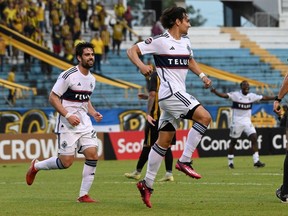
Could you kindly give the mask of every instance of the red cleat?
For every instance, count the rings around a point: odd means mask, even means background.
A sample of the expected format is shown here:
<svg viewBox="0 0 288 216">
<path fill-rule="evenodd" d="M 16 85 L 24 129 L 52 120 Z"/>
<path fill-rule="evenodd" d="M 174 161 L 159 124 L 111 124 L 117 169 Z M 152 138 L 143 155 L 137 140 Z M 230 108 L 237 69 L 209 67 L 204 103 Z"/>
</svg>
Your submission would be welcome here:
<svg viewBox="0 0 288 216">
<path fill-rule="evenodd" d="M 192 161 L 190 162 L 181 162 L 178 160 L 176 164 L 175 168 L 189 176 L 196 179 L 200 179 L 201 177 L 201 175 L 196 172 L 192 167 Z"/>
<path fill-rule="evenodd" d="M 147 187 L 145 183 L 145 180 L 144 180 L 137 182 L 137 187 L 141 194 L 142 199 L 145 205 L 150 208 L 152 207 L 152 205 L 150 201 L 150 197 L 153 191 L 153 189 Z"/>
<path fill-rule="evenodd" d="M 92 203 L 97 202 L 97 201 L 93 199 L 87 194 L 83 196 L 78 198 L 77 201 L 77 202 L 82 203 Z"/>
<path fill-rule="evenodd" d="M 34 181 L 36 175 L 38 171 L 37 169 L 36 171 L 35 164 L 36 163 L 39 161 L 37 159 L 33 159 L 29 168 L 26 174 L 26 182 L 28 185 L 32 185 Z"/>
</svg>

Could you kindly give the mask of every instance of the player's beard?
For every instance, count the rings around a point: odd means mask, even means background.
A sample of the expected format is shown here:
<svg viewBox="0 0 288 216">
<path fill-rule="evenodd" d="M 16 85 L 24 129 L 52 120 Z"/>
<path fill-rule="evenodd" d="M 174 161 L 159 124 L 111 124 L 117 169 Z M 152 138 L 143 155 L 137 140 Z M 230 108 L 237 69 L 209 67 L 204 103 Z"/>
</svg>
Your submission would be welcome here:
<svg viewBox="0 0 288 216">
<path fill-rule="evenodd" d="M 90 63 L 91 61 L 90 60 L 86 62 L 82 62 L 82 67 L 88 69 L 92 68 L 94 64 L 94 61 L 92 61 L 92 63 Z"/>
</svg>

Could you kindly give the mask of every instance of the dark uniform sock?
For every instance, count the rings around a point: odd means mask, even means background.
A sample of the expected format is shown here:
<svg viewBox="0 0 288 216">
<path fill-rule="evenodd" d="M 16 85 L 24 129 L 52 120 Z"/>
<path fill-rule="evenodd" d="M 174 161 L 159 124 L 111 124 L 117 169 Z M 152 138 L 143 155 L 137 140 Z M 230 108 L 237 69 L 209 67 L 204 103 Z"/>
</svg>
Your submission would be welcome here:
<svg viewBox="0 0 288 216">
<path fill-rule="evenodd" d="M 148 159 L 149 154 L 151 149 L 149 145 L 149 147 L 145 146 L 143 148 L 137 164 L 136 169 L 138 172 L 142 172 L 141 171 L 143 168 Z"/>
<path fill-rule="evenodd" d="M 172 172 L 173 160 L 173 156 L 172 151 L 170 146 L 167 150 L 165 157 L 165 167 L 167 172 Z"/>
<path fill-rule="evenodd" d="M 288 194 L 288 151 L 286 151 L 286 154 L 284 162 L 283 173 L 283 181 L 282 194 Z"/>
</svg>

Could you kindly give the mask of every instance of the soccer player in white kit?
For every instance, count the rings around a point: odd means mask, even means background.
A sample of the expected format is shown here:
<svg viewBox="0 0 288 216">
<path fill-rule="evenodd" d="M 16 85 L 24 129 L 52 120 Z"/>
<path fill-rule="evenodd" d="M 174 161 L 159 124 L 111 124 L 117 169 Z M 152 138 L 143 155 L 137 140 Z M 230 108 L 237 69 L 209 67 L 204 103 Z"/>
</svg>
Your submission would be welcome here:
<svg viewBox="0 0 288 216">
<path fill-rule="evenodd" d="M 26 175 L 26 181 L 28 185 L 32 185 L 38 171 L 43 170 L 65 169 L 70 167 L 74 160 L 75 150 L 85 155 L 85 162 L 82 174 L 82 181 L 77 202 L 96 202 L 96 200 L 92 199 L 88 194 L 94 180 L 98 158 L 97 149 L 98 146 L 97 141 L 96 132 L 93 127 L 90 117 L 91 115 L 97 122 L 102 120 L 103 116 L 95 110 L 90 101 L 90 97 L 95 87 L 96 81 L 94 77 L 90 72 L 89 69 L 93 67 L 94 61 L 94 46 L 90 43 L 83 42 L 78 44 L 76 47 L 76 56 L 79 64 L 68 69 L 60 74 L 49 96 L 49 101 L 59 114 L 55 130 L 58 136 L 58 157 L 54 156 L 48 159 L 41 161 L 34 159 Z"/>
<path fill-rule="evenodd" d="M 254 102 L 273 100 L 276 97 L 270 96 L 259 95 L 257 94 L 248 92 L 250 88 L 248 81 L 245 80 L 240 83 L 241 90 L 227 93 L 220 93 L 214 88 L 211 89 L 211 92 L 220 97 L 229 99 L 233 102 L 232 105 L 233 114 L 232 115 L 232 121 L 230 127 L 230 133 L 229 135 L 231 139 L 228 151 L 228 167 L 234 170 L 234 147 L 237 143 L 237 139 L 239 139 L 243 131 L 252 143 L 253 157 L 254 167 L 259 168 L 264 167 L 266 163 L 262 163 L 259 158 L 259 151 L 257 143 L 257 134 L 254 126 L 251 121 L 251 112 L 252 106 Z"/>
<path fill-rule="evenodd" d="M 150 75 L 153 70 L 150 65 L 146 65 L 139 59 L 138 55 L 153 54 L 155 64 L 158 75 L 160 79 L 159 100 L 159 105 L 162 111 L 160 116 L 158 129 L 159 131 L 159 136 L 156 142 L 153 146 L 149 154 L 147 170 L 144 180 L 138 182 L 137 187 L 140 192 L 143 201 L 146 206 L 150 208 L 152 207 L 150 200 L 154 181 L 162 161 L 171 142 L 177 128 L 177 121 L 181 118 L 193 120 L 195 122 L 188 135 L 182 155 L 176 163 L 176 169 L 183 172 L 190 177 L 198 179 L 202 177 L 192 167 L 191 157 L 211 121 L 211 117 L 208 111 L 199 103 L 195 97 L 186 92 L 185 80 L 189 69 L 198 76 L 203 83 L 205 88 L 209 88 L 211 84 L 211 80 L 201 71 L 197 63 L 194 59 L 190 41 L 187 35 L 190 25 L 186 10 L 181 7 L 173 7 L 165 10 L 161 17 L 161 22 L 164 28 L 168 30 L 164 33 L 155 37 L 151 37 L 142 42 L 138 43 L 127 50 L 127 54 L 132 63 L 136 65 L 144 76 Z"/>
</svg>

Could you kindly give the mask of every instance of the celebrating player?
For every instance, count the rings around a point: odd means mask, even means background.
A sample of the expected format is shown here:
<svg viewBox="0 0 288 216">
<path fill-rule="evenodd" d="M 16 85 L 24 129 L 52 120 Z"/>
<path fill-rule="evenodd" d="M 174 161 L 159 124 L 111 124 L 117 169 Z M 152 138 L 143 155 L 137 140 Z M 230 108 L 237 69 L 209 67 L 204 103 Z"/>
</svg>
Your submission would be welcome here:
<svg viewBox="0 0 288 216">
<path fill-rule="evenodd" d="M 183 152 L 176 164 L 176 169 L 183 172 L 190 177 L 198 179 L 202 177 L 191 166 L 191 157 L 211 121 L 211 117 L 208 111 L 199 103 L 195 97 L 187 93 L 185 81 L 189 69 L 200 78 L 206 88 L 210 87 L 211 81 L 200 69 L 197 63 L 194 59 L 190 41 L 187 34 L 190 27 L 189 18 L 185 9 L 181 7 L 173 7 L 165 10 L 161 17 L 161 22 L 164 28 L 168 30 L 161 35 L 149 38 L 142 42 L 137 43 L 127 50 L 127 54 L 132 63 L 136 65 L 144 76 L 150 75 L 153 71 L 150 65 L 146 65 L 139 59 L 139 55 L 153 54 L 155 64 L 158 75 L 160 79 L 159 98 L 159 105 L 162 111 L 160 116 L 158 130 L 159 128 L 159 137 L 149 153 L 148 164 L 145 178 L 137 183 L 137 187 L 139 190 L 143 201 L 150 209 L 152 206 L 150 200 L 154 181 L 162 161 L 175 133 L 177 126 L 177 122 L 179 118 L 189 119 L 195 122 L 188 134 L 187 141 Z"/>
<path fill-rule="evenodd" d="M 233 102 L 232 106 L 233 114 L 232 121 L 230 127 L 230 135 L 231 139 L 229 148 L 228 153 L 228 167 L 234 170 L 234 147 L 243 132 L 247 135 L 252 144 L 253 156 L 254 167 L 259 168 L 264 167 L 266 163 L 262 163 L 259 159 L 259 152 L 257 142 L 257 134 L 254 126 L 251 121 L 251 112 L 252 106 L 254 102 L 272 100 L 275 98 L 272 96 L 268 96 L 258 95 L 254 93 L 249 93 L 249 88 L 250 90 L 249 83 L 245 80 L 240 83 L 241 90 L 233 92 L 225 93 L 220 93 L 214 88 L 211 89 L 211 92 L 220 97 L 229 99 Z"/>
</svg>

